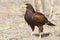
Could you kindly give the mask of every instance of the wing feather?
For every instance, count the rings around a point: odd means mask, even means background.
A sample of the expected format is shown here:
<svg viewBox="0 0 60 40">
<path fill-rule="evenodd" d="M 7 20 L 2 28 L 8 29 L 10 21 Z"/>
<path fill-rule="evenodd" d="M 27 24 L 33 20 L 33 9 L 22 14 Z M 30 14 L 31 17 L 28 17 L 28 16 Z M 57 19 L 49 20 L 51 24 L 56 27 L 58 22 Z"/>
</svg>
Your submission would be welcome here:
<svg viewBox="0 0 60 40">
<path fill-rule="evenodd" d="M 44 16 L 37 13 L 33 15 L 32 19 L 38 22 L 42 21 L 46 18 Z"/>
</svg>

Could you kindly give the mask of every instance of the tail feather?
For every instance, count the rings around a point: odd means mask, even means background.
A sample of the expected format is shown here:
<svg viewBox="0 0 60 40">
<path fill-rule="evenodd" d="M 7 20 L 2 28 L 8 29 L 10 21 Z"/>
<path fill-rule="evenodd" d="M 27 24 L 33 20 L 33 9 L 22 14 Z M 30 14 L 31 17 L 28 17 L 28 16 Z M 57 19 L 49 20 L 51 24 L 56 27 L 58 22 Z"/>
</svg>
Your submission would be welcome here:
<svg viewBox="0 0 60 40">
<path fill-rule="evenodd" d="M 48 22 L 47 25 L 51 26 L 55 26 L 56 25 L 50 22 Z"/>
</svg>

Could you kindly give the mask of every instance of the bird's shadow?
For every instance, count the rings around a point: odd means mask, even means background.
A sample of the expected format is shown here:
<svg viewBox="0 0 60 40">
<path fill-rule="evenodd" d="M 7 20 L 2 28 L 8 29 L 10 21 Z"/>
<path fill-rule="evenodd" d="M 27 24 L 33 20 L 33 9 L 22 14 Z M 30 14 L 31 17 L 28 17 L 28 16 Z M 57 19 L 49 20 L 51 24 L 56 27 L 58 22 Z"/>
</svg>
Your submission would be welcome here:
<svg viewBox="0 0 60 40">
<path fill-rule="evenodd" d="M 38 37 L 41 36 L 41 38 L 46 37 L 47 37 L 51 34 L 49 33 L 42 33 L 44 34 L 39 35 L 41 34 L 34 34 L 32 35 Z"/>
<path fill-rule="evenodd" d="M 31 34 L 34 36 L 39 37 L 41 35 L 37 34 Z"/>
<path fill-rule="evenodd" d="M 47 37 L 51 34 L 49 33 L 43 33 L 42 35 L 41 33 L 41 38 L 46 37 Z"/>
</svg>

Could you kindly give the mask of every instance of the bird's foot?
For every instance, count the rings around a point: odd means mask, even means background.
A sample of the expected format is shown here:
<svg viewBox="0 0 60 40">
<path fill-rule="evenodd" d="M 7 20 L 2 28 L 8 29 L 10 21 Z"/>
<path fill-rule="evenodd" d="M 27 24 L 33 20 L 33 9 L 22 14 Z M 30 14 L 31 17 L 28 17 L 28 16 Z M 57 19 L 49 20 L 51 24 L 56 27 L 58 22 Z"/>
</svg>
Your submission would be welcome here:
<svg viewBox="0 0 60 40">
<path fill-rule="evenodd" d="M 34 33 L 33 31 L 31 34 L 31 37 Z"/>
</svg>

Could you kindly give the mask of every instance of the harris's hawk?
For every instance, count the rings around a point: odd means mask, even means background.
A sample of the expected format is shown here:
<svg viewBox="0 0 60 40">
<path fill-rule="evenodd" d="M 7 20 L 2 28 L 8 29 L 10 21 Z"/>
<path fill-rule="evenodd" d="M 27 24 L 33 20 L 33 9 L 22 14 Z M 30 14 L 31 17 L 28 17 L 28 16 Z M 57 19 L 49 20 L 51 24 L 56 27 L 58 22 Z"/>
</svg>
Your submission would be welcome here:
<svg viewBox="0 0 60 40">
<path fill-rule="evenodd" d="M 24 16 L 25 21 L 28 23 L 28 26 L 29 24 L 33 32 L 35 28 L 36 25 L 39 29 L 39 32 L 43 32 L 43 25 L 48 24 L 46 25 L 52 26 L 56 26 L 49 21 L 45 16 L 43 16 L 45 15 L 40 12 L 36 12 L 32 6 L 32 5 L 28 3 L 24 5 L 26 5 L 26 12 Z"/>
</svg>

